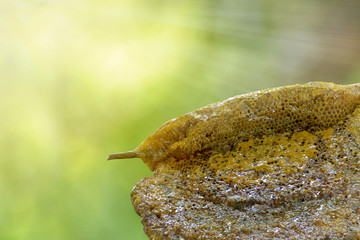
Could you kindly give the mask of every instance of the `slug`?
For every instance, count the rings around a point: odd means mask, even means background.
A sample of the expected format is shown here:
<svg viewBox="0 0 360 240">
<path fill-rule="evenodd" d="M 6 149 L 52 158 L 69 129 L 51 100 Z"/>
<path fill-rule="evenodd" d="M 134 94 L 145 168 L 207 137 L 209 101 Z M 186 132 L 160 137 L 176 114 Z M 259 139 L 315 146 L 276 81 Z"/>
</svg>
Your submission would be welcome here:
<svg viewBox="0 0 360 240">
<path fill-rule="evenodd" d="M 360 103 L 360 84 L 342 85 L 326 82 L 312 82 L 308 83 L 264 90 L 236 96 L 220 102 L 208 105 L 199 109 L 169 121 L 164 124 L 156 131 L 142 142 L 137 148 L 131 151 L 108 155 L 108 159 L 141 158 L 152 171 L 156 170 L 158 164 L 168 158 L 187 159 L 202 153 L 212 153 L 228 151 L 237 143 L 256 137 L 290 131 L 300 131 L 315 128 L 324 128 L 332 126 L 346 119 Z"/>
</svg>

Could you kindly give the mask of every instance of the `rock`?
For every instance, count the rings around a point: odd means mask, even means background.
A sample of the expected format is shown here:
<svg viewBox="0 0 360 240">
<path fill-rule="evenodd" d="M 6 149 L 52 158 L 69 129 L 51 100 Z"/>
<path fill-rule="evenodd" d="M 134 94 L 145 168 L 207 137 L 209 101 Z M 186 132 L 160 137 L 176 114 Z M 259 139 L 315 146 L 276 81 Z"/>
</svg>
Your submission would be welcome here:
<svg viewBox="0 0 360 240">
<path fill-rule="evenodd" d="M 269 132 L 260 136 L 252 136 L 247 139 L 235 142 L 232 146 L 224 151 L 204 151 L 182 159 L 169 156 L 157 166 L 153 176 L 141 180 L 132 191 L 131 196 L 135 211 L 142 217 L 145 233 L 152 239 L 324 239 L 360 239 L 360 108 L 357 104 L 355 109 L 337 121 L 336 115 L 332 114 L 331 125 L 320 126 L 315 124 L 306 128 Z M 324 105 L 324 112 L 333 111 Z"/>
</svg>

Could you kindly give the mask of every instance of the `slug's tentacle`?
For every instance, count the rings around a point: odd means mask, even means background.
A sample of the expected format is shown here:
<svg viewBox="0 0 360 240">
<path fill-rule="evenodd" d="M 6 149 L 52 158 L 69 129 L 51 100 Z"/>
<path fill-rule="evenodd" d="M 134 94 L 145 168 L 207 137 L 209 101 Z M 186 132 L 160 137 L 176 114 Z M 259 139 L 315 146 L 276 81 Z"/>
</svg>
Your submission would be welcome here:
<svg viewBox="0 0 360 240">
<path fill-rule="evenodd" d="M 133 151 L 111 155 L 109 159 L 141 157 L 151 170 L 155 170 L 158 163 L 170 157 L 177 159 L 190 158 L 195 154 L 208 151 L 217 152 L 225 151 L 235 144 L 250 138 L 290 131 L 299 131 L 314 128 L 326 128 L 344 120 L 360 103 L 360 84 L 346 85 L 342 86 L 331 83 L 316 82 L 306 84 L 289 86 L 259 91 L 233 97 L 222 102 L 211 104 L 175 119 L 169 121 L 163 125 L 153 134 L 146 139 Z"/>
<path fill-rule="evenodd" d="M 123 159 L 136 158 L 140 157 L 140 154 L 134 150 L 132 151 L 125 152 L 110 154 L 107 159 L 108 160 L 119 159 Z"/>
</svg>

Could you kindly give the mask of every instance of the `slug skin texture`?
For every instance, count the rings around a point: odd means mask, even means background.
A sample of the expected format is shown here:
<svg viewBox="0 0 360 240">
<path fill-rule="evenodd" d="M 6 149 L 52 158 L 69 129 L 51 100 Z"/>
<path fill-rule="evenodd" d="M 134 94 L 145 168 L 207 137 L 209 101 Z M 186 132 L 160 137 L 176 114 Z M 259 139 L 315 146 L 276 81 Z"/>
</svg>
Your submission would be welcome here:
<svg viewBox="0 0 360 240">
<path fill-rule="evenodd" d="M 170 157 L 177 159 L 190 158 L 197 154 L 210 154 L 214 152 L 224 152 L 238 143 L 254 137 L 259 137 L 289 131 L 300 131 L 315 128 L 326 128 L 344 120 L 358 105 L 360 101 L 360 84 L 342 85 L 325 82 L 313 82 L 308 84 L 280 87 L 236 96 L 215 104 L 211 104 L 165 123 L 153 134 L 147 138 L 133 151 L 108 155 L 108 159 L 117 159 L 141 157 L 153 172 L 159 162 Z"/>
</svg>

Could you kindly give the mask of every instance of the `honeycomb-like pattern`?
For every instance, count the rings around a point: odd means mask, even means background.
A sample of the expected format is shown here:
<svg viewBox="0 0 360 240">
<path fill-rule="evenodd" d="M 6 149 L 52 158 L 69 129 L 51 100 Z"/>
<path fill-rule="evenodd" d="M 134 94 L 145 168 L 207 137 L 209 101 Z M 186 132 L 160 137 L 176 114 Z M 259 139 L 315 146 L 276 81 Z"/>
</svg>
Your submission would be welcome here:
<svg viewBox="0 0 360 240">
<path fill-rule="evenodd" d="M 252 137 L 258 137 L 286 131 L 297 131 L 306 130 L 313 127 L 322 128 L 331 126 L 340 121 L 344 120 L 347 115 L 352 112 L 360 102 L 360 85 L 353 85 L 341 86 L 329 83 L 323 83 L 317 82 L 308 84 L 285 87 L 267 90 L 238 96 L 217 104 L 208 106 L 203 109 L 195 111 L 188 115 L 208 115 L 201 111 L 209 112 L 208 108 L 212 108 L 210 116 L 206 116 L 206 121 L 202 121 L 197 123 L 188 129 L 187 136 L 175 144 L 172 148 L 179 148 L 188 155 L 208 149 L 218 151 L 229 150 L 225 148 L 240 141 L 247 140 Z"/>
<path fill-rule="evenodd" d="M 188 159 L 179 159 L 169 158 L 161 163 L 154 175 L 139 182 L 133 190 L 131 197 L 135 210 L 142 218 L 145 233 L 152 239 L 300 239 L 360 239 L 360 108 L 357 108 L 343 123 L 323 128 L 311 128 L 299 131 L 289 131 L 255 137 L 239 142 L 230 151 L 201 155 Z"/>
<path fill-rule="evenodd" d="M 338 85 L 331 83 L 315 82 L 302 85 L 289 86 L 240 95 L 218 103 L 212 104 L 168 122 L 142 143 L 136 150 L 143 153 L 142 157 L 144 161 L 152 170 L 156 169 L 156 165 L 164 159 L 171 157 L 178 159 L 190 158 L 196 155 L 207 153 L 211 155 L 218 152 L 225 152 L 233 148 L 235 144 L 253 138 L 285 132 L 306 131 L 312 129 L 324 129 L 342 122 L 360 104 L 360 84 L 346 85 Z"/>
</svg>

